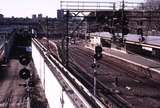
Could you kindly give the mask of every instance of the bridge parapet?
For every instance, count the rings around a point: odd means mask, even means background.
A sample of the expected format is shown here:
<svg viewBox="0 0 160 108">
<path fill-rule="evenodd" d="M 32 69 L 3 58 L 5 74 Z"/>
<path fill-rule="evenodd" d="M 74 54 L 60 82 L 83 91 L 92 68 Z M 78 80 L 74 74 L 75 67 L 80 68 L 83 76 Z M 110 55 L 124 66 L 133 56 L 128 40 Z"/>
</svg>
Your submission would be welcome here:
<svg viewBox="0 0 160 108">
<path fill-rule="evenodd" d="M 39 76 L 41 80 L 43 88 L 44 88 L 47 99 L 50 106 L 50 108 L 60 108 L 58 107 L 67 108 L 76 108 L 74 107 L 81 108 L 94 108 L 92 107 L 99 108 L 105 108 L 105 106 L 90 93 L 88 89 L 87 89 L 65 68 L 64 68 L 62 64 L 58 61 L 51 55 L 47 53 L 47 49 L 41 44 L 37 41 L 38 40 L 33 39 L 32 46 L 32 54 L 33 60 Z"/>
</svg>

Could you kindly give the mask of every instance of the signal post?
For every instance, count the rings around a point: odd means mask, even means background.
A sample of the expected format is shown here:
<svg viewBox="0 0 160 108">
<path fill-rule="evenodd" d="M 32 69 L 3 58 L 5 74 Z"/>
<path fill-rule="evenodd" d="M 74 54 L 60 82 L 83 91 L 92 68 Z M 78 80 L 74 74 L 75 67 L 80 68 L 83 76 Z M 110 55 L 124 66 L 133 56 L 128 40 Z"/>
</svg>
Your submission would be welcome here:
<svg viewBox="0 0 160 108">
<path fill-rule="evenodd" d="M 97 87 L 97 68 L 99 68 L 99 64 L 98 66 L 97 61 L 101 59 L 102 57 L 102 47 L 98 45 L 98 46 L 95 47 L 95 51 L 93 64 L 92 65 L 93 71 L 94 83 L 93 92 L 94 96 L 98 95 L 96 93 L 97 89 L 96 91 Z"/>
</svg>

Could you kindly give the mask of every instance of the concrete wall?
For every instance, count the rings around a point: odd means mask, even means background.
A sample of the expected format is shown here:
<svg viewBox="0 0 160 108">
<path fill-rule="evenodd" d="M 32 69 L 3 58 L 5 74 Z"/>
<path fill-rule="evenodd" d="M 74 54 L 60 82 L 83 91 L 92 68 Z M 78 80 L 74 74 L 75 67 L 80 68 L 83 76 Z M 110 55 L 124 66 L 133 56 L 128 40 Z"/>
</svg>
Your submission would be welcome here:
<svg viewBox="0 0 160 108">
<path fill-rule="evenodd" d="M 160 49 L 157 49 L 153 48 L 152 53 L 152 54 L 155 58 L 160 59 Z"/>
<path fill-rule="evenodd" d="M 140 45 L 128 44 L 127 42 L 126 46 L 126 50 L 139 54 L 142 54 L 142 46 Z"/>
<path fill-rule="evenodd" d="M 47 65 L 44 60 L 44 59 L 37 48 L 36 48 L 34 44 L 32 42 L 32 54 L 33 60 L 39 76 L 41 80 L 42 85 L 45 91 L 46 99 L 47 97 L 50 108 L 62 108 L 62 96 L 64 100 L 63 108 L 75 108 L 74 104 L 72 102 L 65 91 L 63 91 L 61 86 L 59 82 L 55 77 L 52 72 Z"/>
</svg>

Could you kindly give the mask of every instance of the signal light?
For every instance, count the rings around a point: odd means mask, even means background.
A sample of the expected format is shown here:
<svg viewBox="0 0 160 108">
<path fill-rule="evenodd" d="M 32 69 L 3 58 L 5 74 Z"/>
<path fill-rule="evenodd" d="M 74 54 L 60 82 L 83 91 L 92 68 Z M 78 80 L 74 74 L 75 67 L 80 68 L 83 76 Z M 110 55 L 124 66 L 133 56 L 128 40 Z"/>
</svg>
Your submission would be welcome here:
<svg viewBox="0 0 160 108">
<path fill-rule="evenodd" d="M 142 28 L 138 28 L 137 31 L 138 36 L 139 35 L 143 35 L 143 31 Z"/>
<path fill-rule="evenodd" d="M 102 47 L 101 46 L 97 46 L 96 45 L 95 50 L 96 55 L 98 53 L 102 53 Z"/>
<path fill-rule="evenodd" d="M 96 46 L 95 48 L 95 52 L 94 57 L 97 61 L 98 60 L 102 58 L 102 47 L 100 46 Z"/>
<path fill-rule="evenodd" d="M 31 60 L 31 56 L 29 55 L 22 55 L 21 57 L 20 55 L 19 62 L 23 65 L 28 65 L 29 64 Z"/>
<path fill-rule="evenodd" d="M 95 68 L 96 66 L 95 62 L 94 64 L 91 65 L 92 68 Z"/>
<path fill-rule="evenodd" d="M 102 58 L 102 54 L 94 54 L 94 58 L 97 60 L 100 60 Z"/>
<path fill-rule="evenodd" d="M 29 87 L 34 87 L 35 86 L 35 82 L 31 81 L 29 81 L 28 84 Z"/>
<path fill-rule="evenodd" d="M 25 80 L 29 79 L 31 76 L 30 71 L 28 69 L 24 68 L 20 70 L 19 74 L 20 78 L 24 79 Z"/>
</svg>

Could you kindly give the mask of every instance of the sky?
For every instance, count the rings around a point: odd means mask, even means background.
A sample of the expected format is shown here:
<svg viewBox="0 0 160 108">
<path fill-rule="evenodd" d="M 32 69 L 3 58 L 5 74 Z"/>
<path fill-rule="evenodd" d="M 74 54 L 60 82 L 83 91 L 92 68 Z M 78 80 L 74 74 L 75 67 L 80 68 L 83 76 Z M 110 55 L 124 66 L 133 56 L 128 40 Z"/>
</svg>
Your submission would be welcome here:
<svg viewBox="0 0 160 108">
<path fill-rule="evenodd" d="M 0 0 L 0 14 L 3 14 L 5 18 L 6 17 L 13 17 L 11 16 L 18 17 L 32 17 L 32 14 L 38 14 L 42 13 L 44 17 L 47 16 L 52 17 L 56 17 L 57 13 L 57 9 L 60 9 L 60 1 L 62 0 Z M 108 2 L 112 1 L 113 3 L 113 1 L 116 2 L 121 0 L 96 0 L 99 1 L 104 1 Z M 145 0 L 143 0 L 134 0 L 134 2 L 141 2 Z M 124 0 L 127 1 L 133 2 L 133 0 Z M 97 1 L 95 0 L 86 0 L 88 1 Z M 86 1 L 84 0 L 79 0 L 80 1 Z M 78 1 L 78 0 L 74 0 L 74 1 Z M 68 0 L 64 0 L 66 1 Z"/>
</svg>

